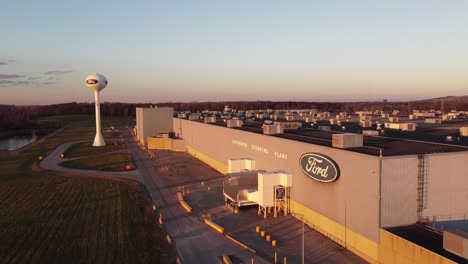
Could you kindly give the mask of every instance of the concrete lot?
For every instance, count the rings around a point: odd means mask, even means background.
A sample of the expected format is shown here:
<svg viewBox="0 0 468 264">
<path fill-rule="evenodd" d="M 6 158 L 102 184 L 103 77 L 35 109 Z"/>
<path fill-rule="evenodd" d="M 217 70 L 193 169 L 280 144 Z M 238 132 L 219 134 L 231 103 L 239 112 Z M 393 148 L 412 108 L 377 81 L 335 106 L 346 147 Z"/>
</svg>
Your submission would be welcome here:
<svg viewBox="0 0 468 264">
<path fill-rule="evenodd" d="M 283 263 L 284 257 L 287 257 L 287 263 L 301 263 L 302 257 L 302 223 L 292 216 L 279 216 L 275 219 L 272 214 L 265 220 L 262 215 L 258 215 L 256 206 L 241 208 L 237 214 L 225 207 L 222 191 L 222 183 L 224 175 L 220 173 L 193 157 L 185 153 L 155 150 L 156 158 L 152 161 L 167 182 L 169 188 L 173 189 L 175 197 L 177 189 L 184 188 L 188 190 L 188 194 L 183 198 L 193 209 L 192 215 L 201 222 L 202 214 L 209 215 L 214 222 L 225 228 L 225 232 L 258 252 L 255 255 L 273 264 L 274 260 L 274 247 L 256 232 L 254 227 L 258 226 L 277 241 L 277 251 L 279 263 Z M 311 228 L 305 226 L 304 238 L 305 244 L 305 263 L 367 263 L 362 259 Z M 169 175 L 168 170 L 175 172 Z"/>
</svg>

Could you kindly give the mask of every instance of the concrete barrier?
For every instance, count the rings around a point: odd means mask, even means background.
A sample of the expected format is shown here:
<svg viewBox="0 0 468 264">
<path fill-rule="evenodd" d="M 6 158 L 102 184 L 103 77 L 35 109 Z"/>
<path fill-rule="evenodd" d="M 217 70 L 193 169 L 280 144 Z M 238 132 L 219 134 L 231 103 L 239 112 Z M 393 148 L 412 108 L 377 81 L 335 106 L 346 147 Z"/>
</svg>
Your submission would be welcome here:
<svg viewBox="0 0 468 264">
<path fill-rule="evenodd" d="M 232 262 L 229 257 L 230 256 L 225 255 L 224 254 L 222 258 L 223 260 L 223 264 L 232 264 Z"/>
<path fill-rule="evenodd" d="M 185 201 L 184 201 L 182 192 L 180 191 L 177 192 L 177 197 L 179 202 L 184 209 L 189 213 L 193 212 L 192 211 L 191 205 L 190 207 Z"/>
<path fill-rule="evenodd" d="M 222 234 L 224 234 L 224 228 L 218 225 L 212 221 L 207 219 L 204 220 L 205 224 L 206 224 L 217 231 Z"/>
<path fill-rule="evenodd" d="M 242 247 L 251 252 L 255 254 L 256 254 L 256 251 L 253 249 L 244 244 L 231 236 L 226 234 L 225 236 L 230 240 Z"/>
<path fill-rule="evenodd" d="M 186 213 L 191 213 L 192 211 L 192 209 L 185 201 L 181 200 L 180 203 L 185 210 L 188 212 Z"/>
<path fill-rule="evenodd" d="M 183 201 L 183 197 L 182 192 L 178 191 L 177 193 L 177 197 L 179 202 L 182 201 Z"/>
</svg>

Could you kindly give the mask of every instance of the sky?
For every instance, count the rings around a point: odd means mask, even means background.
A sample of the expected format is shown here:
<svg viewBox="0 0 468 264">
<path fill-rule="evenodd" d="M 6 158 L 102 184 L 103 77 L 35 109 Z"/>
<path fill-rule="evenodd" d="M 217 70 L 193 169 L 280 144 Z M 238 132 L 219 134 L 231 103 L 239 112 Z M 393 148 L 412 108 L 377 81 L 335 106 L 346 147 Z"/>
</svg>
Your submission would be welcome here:
<svg viewBox="0 0 468 264">
<path fill-rule="evenodd" d="M 373 101 L 377 100 L 404 101 L 452 95 L 468 95 L 468 1 L 461 0 L 433 1 L 400 0 L 384 1 L 367 0 L 279 1 L 242 0 L 236 1 L 205 0 L 89 1 L 16 0 L 0 2 L 0 104 L 39 105 L 70 102 L 92 102 L 95 98 L 84 82 L 88 74 L 99 73 L 107 77 L 109 84 L 101 93 L 101 101 L 139 103 L 246 100 L 299 101 Z"/>
</svg>

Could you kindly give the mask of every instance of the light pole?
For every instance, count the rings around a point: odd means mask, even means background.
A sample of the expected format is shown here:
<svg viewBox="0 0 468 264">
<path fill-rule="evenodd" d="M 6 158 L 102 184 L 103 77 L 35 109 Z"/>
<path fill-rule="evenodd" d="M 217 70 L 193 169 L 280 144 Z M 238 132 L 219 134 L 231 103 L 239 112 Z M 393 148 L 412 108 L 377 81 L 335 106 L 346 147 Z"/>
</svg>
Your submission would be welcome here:
<svg viewBox="0 0 468 264">
<path fill-rule="evenodd" d="M 305 262 L 305 229 L 304 218 L 304 214 L 300 214 L 296 213 L 296 215 L 300 216 L 300 217 L 302 224 L 302 264 L 306 263 Z"/>
<path fill-rule="evenodd" d="M 304 226 L 304 217 L 302 214 L 301 218 L 302 226 L 302 264 L 306 263 L 305 262 L 305 243 Z"/>
</svg>

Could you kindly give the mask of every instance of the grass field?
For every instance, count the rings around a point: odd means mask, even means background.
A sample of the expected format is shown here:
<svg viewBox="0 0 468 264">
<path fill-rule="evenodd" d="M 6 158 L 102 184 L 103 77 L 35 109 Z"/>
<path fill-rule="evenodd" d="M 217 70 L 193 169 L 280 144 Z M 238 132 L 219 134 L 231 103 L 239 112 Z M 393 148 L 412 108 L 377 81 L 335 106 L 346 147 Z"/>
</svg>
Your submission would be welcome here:
<svg viewBox="0 0 468 264">
<path fill-rule="evenodd" d="M 94 170 L 113 171 L 125 171 L 125 165 L 130 163 L 127 153 L 112 153 L 108 154 L 104 154 L 76 159 L 63 162 L 59 165 L 65 167 L 80 169 Z"/>
<path fill-rule="evenodd" d="M 107 140 L 106 145 L 101 147 L 93 147 L 91 141 L 88 141 L 74 144 L 68 148 L 65 152 L 65 157 L 69 158 L 80 157 L 91 155 L 92 155 L 114 151 L 121 150 L 125 148 L 125 146 L 121 145 L 117 145 L 113 144 L 113 141 Z"/>
<path fill-rule="evenodd" d="M 31 146 L 20 152 L 0 152 L 0 263 L 171 263 L 175 262 L 174 248 L 165 243 L 165 233 L 157 224 L 156 216 L 151 211 L 147 192 L 139 185 L 132 183 L 73 176 L 47 171 L 33 171 L 32 167 L 39 155 L 48 153 L 63 142 L 86 140 L 94 138 L 94 116 L 74 116 L 70 117 L 53 117 L 68 125 L 62 130 L 46 139 Z M 103 126 L 116 121 L 104 118 Z"/>
</svg>

